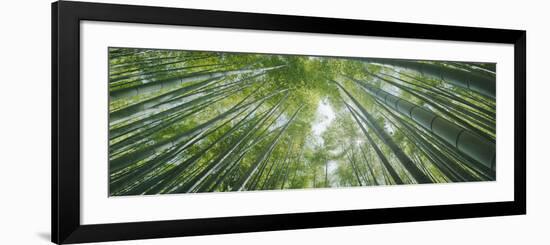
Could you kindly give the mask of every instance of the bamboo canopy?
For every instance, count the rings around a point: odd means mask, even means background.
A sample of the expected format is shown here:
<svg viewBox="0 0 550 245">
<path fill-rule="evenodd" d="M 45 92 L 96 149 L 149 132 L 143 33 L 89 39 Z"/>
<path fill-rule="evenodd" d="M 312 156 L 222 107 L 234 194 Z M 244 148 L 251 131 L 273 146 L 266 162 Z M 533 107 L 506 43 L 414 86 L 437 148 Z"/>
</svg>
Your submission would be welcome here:
<svg viewBox="0 0 550 245">
<path fill-rule="evenodd" d="M 368 58 L 347 58 L 314 56 L 125 48 L 109 48 L 109 156 L 109 196 L 210 192 L 246 191 L 464 182 L 495 180 L 496 103 L 494 98 L 495 64 L 468 62 L 411 61 Z"/>
</svg>

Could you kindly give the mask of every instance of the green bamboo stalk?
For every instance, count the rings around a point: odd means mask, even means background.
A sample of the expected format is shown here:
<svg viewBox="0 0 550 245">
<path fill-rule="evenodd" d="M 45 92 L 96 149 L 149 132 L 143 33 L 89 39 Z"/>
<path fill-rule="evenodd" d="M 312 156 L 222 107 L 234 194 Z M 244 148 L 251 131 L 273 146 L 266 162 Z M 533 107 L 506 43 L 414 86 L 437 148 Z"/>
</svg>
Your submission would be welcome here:
<svg viewBox="0 0 550 245">
<path fill-rule="evenodd" d="M 299 111 L 303 108 L 303 105 L 297 109 L 293 115 L 288 121 L 285 126 L 279 133 L 272 142 L 269 147 L 267 147 L 264 151 L 249 170 L 245 176 L 239 183 L 234 190 L 238 190 L 240 191 L 244 190 L 246 185 L 252 176 L 257 170 L 260 163 L 266 160 L 271 153 L 281 136 L 286 130 L 297 115 Z"/>
<path fill-rule="evenodd" d="M 374 149 L 383 165 L 388 172 L 395 183 L 399 184 L 403 184 L 404 182 L 394 169 L 389 162 L 386 157 L 378 147 L 374 141 L 368 133 L 366 129 L 361 122 L 361 121 L 358 116 L 358 112 L 355 111 L 350 105 L 345 102 L 344 102 L 347 108 L 359 126 L 363 133 L 367 138 L 371 147 Z"/>
<path fill-rule="evenodd" d="M 393 140 L 377 123 L 374 119 L 360 103 L 341 85 L 334 81 L 348 96 L 354 103 L 359 109 L 364 117 L 365 121 L 373 130 L 378 136 L 395 154 L 401 163 L 418 183 L 432 183 L 430 179 L 418 168 Z"/>
<path fill-rule="evenodd" d="M 408 101 L 392 95 L 380 89 L 368 84 L 362 83 L 361 86 L 368 92 L 378 100 L 401 114 L 406 115 L 414 121 L 445 140 L 449 144 L 453 146 L 463 153 L 481 163 L 492 170 L 494 170 L 494 164 L 496 152 L 495 145 L 491 142 L 439 116 L 427 109 L 416 105 Z"/>
<path fill-rule="evenodd" d="M 417 71 L 423 74 L 436 78 L 441 79 L 453 85 L 476 92 L 483 95 L 495 99 L 496 89 L 496 81 L 487 77 L 478 74 L 436 65 L 429 63 L 422 63 L 414 61 L 391 59 L 362 58 L 363 61 L 385 64 L 397 67 L 401 67 Z"/>
</svg>

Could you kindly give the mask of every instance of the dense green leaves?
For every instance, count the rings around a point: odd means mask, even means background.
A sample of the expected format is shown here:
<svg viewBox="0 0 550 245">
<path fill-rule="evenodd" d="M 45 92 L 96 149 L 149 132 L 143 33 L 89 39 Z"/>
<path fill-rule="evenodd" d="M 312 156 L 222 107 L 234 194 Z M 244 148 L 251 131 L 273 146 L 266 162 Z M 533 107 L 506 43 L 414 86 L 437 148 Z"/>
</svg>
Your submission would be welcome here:
<svg viewBox="0 0 550 245">
<path fill-rule="evenodd" d="M 491 93 L 495 78 L 494 64 L 455 62 L 406 61 L 371 59 L 356 59 L 289 55 L 271 55 L 218 52 L 109 48 L 109 195 L 134 195 L 172 193 L 264 190 L 476 181 L 495 180 L 495 101 Z M 471 89 L 463 84 L 480 83 Z"/>
</svg>

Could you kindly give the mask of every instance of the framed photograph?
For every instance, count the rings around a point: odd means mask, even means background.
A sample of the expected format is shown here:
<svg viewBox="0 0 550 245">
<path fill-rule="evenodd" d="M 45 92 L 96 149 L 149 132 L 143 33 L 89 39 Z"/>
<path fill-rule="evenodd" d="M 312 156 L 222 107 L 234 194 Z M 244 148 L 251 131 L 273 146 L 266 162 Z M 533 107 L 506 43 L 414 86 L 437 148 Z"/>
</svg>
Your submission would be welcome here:
<svg viewBox="0 0 550 245">
<path fill-rule="evenodd" d="M 356 225 L 526 214 L 525 120 L 526 31 L 389 22 L 168 8 L 62 1 L 52 4 L 52 241 L 58 244 Z"/>
</svg>

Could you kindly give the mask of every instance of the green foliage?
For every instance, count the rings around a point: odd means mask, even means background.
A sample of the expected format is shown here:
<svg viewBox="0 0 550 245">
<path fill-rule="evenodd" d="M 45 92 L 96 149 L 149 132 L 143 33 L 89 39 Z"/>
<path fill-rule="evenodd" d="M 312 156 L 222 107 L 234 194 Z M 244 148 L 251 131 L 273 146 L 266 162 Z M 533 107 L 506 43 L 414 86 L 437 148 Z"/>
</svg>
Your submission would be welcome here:
<svg viewBox="0 0 550 245">
<path fill-rule="evenodd" d="M 409 67 L 393 66 L 378 60 L 369 59 L 195 51 L 109 48 L 109 149 L 110 195 L 132 195 L 170 193 L 317 188 L 356 186 L 495 180 L 494 171 L 476 159 L 477 155 L 450 144 L 432 129 L 423 127 L 417 119 L 402 113 L 387 99 L 395 97 L 423 108 L 485 141 L 495 143 L 495 99 L 412 69 L 419 64 L 428 64 L 450 73 L 471 74 L 494 79 L 493 64 L 450 62 L 418 62 Z M 390 93 L 381 98 L 379 90 Z"/>
</svg>

